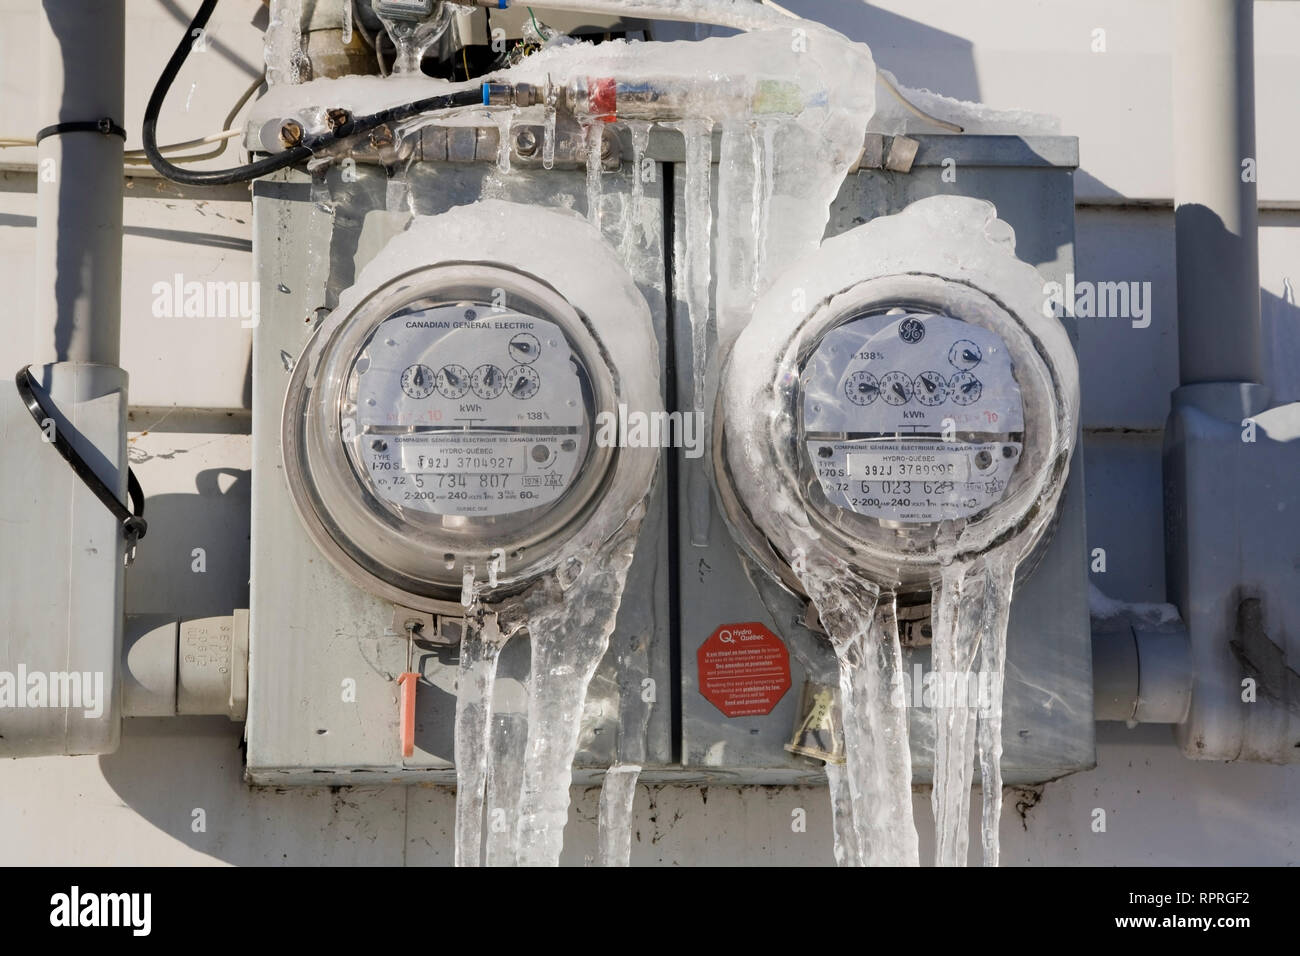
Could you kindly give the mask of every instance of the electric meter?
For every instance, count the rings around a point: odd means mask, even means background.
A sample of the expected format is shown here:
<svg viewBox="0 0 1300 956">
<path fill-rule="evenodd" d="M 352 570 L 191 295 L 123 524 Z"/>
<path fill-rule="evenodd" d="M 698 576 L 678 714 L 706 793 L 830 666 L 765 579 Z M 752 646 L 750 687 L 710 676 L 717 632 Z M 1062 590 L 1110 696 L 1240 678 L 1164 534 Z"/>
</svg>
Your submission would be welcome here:
<svg viewBox="0 0 1300 956">
<path fill-rule="evenodd" d="M 892 527 L 969 518 L 996 504 L 1006 495 L 1023 447 L 1024 409 L 1005 343 L 997 333 L 950 316 L 895 306 L 885 311 L 850 314 L 823 335 L 803 363 L 799 381 L 798 416 L 805 469 L 816 483 L 815 504 L 833 520 L 850 520 L 846 512 Z"/>
<path fill-rule="evenodd" d="M 554 567 L 565 553 L 580 554 L 613 532 L 648 488 L 655 468 L 654 450 L 620 448 L 596 441 L 601 413 L 615 415 L 620 404 L 650 412 L 661 408 L 657 380 L 657 348 L 647 307 L 634 284 L 593 229 L 572 215 L 484 202 L 417 223 L 387 246 L 316 332 L 291 380 L 283 421 L 283 443 L 289 488 L 309 531 L 331 560 L 366 588 L 403 606 L 444 611 L 459 596 L 466 573 L 494 581 L 506 594 Z M 565 237 L 549 253 L 527 236 Z"/>
<path fill-rule="evenodd" d="M 928 591 L 942 560 L 970 557 L 1048 523 L 1059 499 L 1073 445 L 1078 368 L 1065 330 L 1042 313 L 1043 281 L 1033 268 L 1015 258 L 1010 231 L 987 202 L 939 196 L 833 239 L 783 277 L 760 304 L 753 321 L 737 339 L 724 375 L 714 453 L 719 492 L 730 520 L 752 555 L 795 591 L 800 587 L 789 565 L 811 552 L 858 569 L 883 588 Z M 791 312 L 792 300 L 810 303 L 805 313 Z"/>
</svg>

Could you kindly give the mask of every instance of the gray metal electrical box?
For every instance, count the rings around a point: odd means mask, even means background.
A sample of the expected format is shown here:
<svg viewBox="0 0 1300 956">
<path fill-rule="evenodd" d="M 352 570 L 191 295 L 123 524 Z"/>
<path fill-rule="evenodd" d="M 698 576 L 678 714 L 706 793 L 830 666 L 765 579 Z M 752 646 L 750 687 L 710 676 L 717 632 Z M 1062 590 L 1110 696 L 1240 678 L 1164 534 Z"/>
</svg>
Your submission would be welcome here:
<svg viewBox="0 0 1300 956">
<path fill-rule="evenodd" d="M 766 605 L 751 582 L 708 484 L 705 460 L 679 459 L 680 480 L 678 562 L 681 632 L 682 763 L 691 776 L 724 782 L 777 783 L 819 778 L 823 763 L 785 751 L 794 734 L 804 676 L 796 656 L 789 653 L 790 685 L 773 705 L 774 693 L 750 709 L 770 712 L 728 716 L 701 693 L 699 649 L 720 629 L 758 624 L 779 635 L 809 638 L 799 603 L 769 593 Z M 1094 734 L 1082 454 L 1076 450 L 1054 536 L 1032 573 L 1016 589 L 1008 635 L 1002 764 L 1005 781 L 1012 784 L 1041 782 L 1094 765 Z M 833 206 L 828 235 L 837 235 L 871 219 L 898 213 L 912 202 L 934 195 L 959 195 L 988 200 L 1015 230 L 1017 256 L 1040 269 L 1045 281 L 1062 281 L 1073 269 L 1074 213 L 1073 171 L 1077 164 L 1077 141 L 1071 137 L 922 136 L 910 173 L 867 167 L 849 178 Z M 932 773 L 933 717 L 928 707 L 908 706 L 915 782 L 928 783 Z M 692 389 L 689 331 L 677 321 L 678 407 L 687 407 Z M 905 649 L 906 688 L 930 669 L 928 645 Z M 926 608 L 913 609 L 918 631 L 925 624 Z M 679 193 L 676 219 L 684 223 L 685 208 Z M 705 548 L 691 544 L 692 537 L 709 542 Z M 767 603 L 779 610 L 775 621 Z"/>
<path fill-rule="evenodd" d="M 427 216 L 486 197 L 584 211 L 588 187 L 580 168 L 497 170 L 489 130 L 450 131 L 423 142 L 424 158 L 393 183 L 380 168 L 332 169 L 322 182 L 291 172 L 257 183 L 254 190 L 255 246 L 263 310 L 254 345 L 254 470 L 248 750 L 249 776 L 256 783 L 451 781 L 457 654 L 454 643 L 417 646 L 414 667 L 423 677 L 417 697 L 416 752 L 400 757 L 397 676 L 406 668 L 407 638 L 394 629 L 394 607 L 352 585 L 313 545 L 293 509 L 282 469 L 280 415 L 289 376 L 318 319 L 414 212 Z M 711 494 L 706 458 L 688 458 L 684 448 L 657 486 L 608 653 L 591 687 L 574 779 L 585 781 L 627 754 L 627 743 L 645 728 L 644 776 L 758 783 L 819 779 L 822 763 L 789 753 L 804 676 L 792 655 L 790 683 L 767 713 L 728 717 L 700 693 L 697 651 L 712 634 L 730 625 L 760 624 L 778 635 L 798 634 L 803 615 L 796 603 L 760 599 Z M 1081 455 L 1076 453 L 1054 538 L 1015 595 L 1008 643 L 1003 768 L 1008 783 L 1039 782 L 1091 766 L 1095 758 Z M 1054 282 L 1073 270 L 1073 139 L 923 135 L 910 173 L 865 168 L 849 178 L 831 212 L 832 236 L 928 196 L 948 193 L 987 199 L 1016 231 L 1017 253 Z M 648 299 L 664 359 L 675 357 L 676 409 L 690 407 L 690 327 L 682 302 L 666 303 L 673 267 L 664 245 L 669 235 L 680 257 L 684 240 L 684 198 L 677 188 L 669 218 L 663 176 L 634 185 L 632 164 L 616 160 L 628 144 L 617 139 L 605 177 L 602 229 Z M 496 701 L 497 723 L 523 719 L 528 646 L 521 638 L 508 645 L 500 664 Z M 933 730 L 928 710 L 916 706 L 910 710 L 916 782 L 929 780 Z M 655 133 L 649 155 L 667 162 L 680 161 L 680 138 Z M 928 646 L 906 651 L 907 674 L 930 669 Z M 648 708 L 639 695 L 642 674 L 679 696 L 661 690 Z M 675 574 L 679 606 L 670 608 L 669 584 Z M 674 508 L 678 532 L 671 541 L 667 508 Z M 639 193 L 640 216 L 630 212 Z"/>
<path fill-rule="evenodd" d="M 321 182 L 295 172 L 260 181 L 254 187 L 255 253 L 263 310 L 254 336 L 252 546 L 249 699 L 247 729 L 249 777 L 258 784 L 452 781 L 457 654 L 454 619 L 437 622 L 413 652 L 413 670 L 423 675 L 416 693 L 415 754 L 403 759 L 400 745 L 398 676 L 407 669 L 408 641 L 392 605 L 360 589 L 332 565 L 308 537 L 292 504 L 282 461 L 281 414 L 292 370 L 319 319 L 389 239 L 404 228 L 411 213 L 432 215 L 485 198 L 584 211 L 587 202 L 586 173 L 575 168 L 498 170 L 495 145 L 483 148 L 487 130 L 466 129 L 425 136 L 421 147 L 438 149 L 440 162 L 413 162 L 393 181 L 378 166 L 334 167 Z M 580 776 L 630 758 L 651 767 L 671 762 L 671 671 L 666 483 L 661 480 L 654 489 L 609 650 L 590 687 L 576 768 Z M 603 229 L 648 301 L 658 340 L 666 342 L 664 222 L 661 181 L 643 182 L 636 195 L 641 209 L 634 224 L 632 164 L 618 164 L 616 151 L 604 178 Z M 530 655 L 526 637 L 516 636 L 503 651 L 497 680 L 496 721 L 522 720 Z M 662 690 L 656 707 L 643 703 L 645 675 Z M 635 674 L 635 686 L 620 686 Z"/>
</svg>

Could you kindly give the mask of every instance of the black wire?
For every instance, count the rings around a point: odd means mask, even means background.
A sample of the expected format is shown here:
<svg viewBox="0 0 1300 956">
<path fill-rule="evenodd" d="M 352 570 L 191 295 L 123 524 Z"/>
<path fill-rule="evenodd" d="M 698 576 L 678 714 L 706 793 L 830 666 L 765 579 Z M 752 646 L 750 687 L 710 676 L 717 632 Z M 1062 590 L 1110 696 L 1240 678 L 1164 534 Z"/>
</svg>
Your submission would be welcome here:
<svg viewBox="0 0 1300 956">
<path fill-rule="evenodd" d="M 311 155 L 311 150 L 304 146 L 299 146 L 263 160 L 235 168 L 212 171 L 193 171 L 171 163 L 162 156 L 157 147 L 157 123 L 163 103 L 175 79 L 186 60 L 194 43 L 194 32 L 205 28 L 216 6 L 217 0 L 204 0 L 159 78 L 146 107 L 142 132 L 143 149 L 153 168 L 169 179 L 187 185 L 217 186 L 247 181 L 304 160 Z"/>
<path fill-rule="evenodd" d="M 223 170 L 196 171 L 168 162 L 157 147 L 157 123 L 163 103 L 194 43 L 194 33 L 207 25 L 218 0 L 204 0 L 160 76 L 146 107 L 142 132 L 143 149 L 152 167 L 168 179 L 186 185 L 215 186 L 246 182 L 306 160 L 319 148 L 350 136 L 366 132 L 387 123 L 403 120 L 425 113 L 482 104 L 482 93 L 477 88 L 427 98 L 360 117 L 355 117 L 331 133 L 310 137 L 304 143 L 264 159 L 242 166 Z"/>
</svg>

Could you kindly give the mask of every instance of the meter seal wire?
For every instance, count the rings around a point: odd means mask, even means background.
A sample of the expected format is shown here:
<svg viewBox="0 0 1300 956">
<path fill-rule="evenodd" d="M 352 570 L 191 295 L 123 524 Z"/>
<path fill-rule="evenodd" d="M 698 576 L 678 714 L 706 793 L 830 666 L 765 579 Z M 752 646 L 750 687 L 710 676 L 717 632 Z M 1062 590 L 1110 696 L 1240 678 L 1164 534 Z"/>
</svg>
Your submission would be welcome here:
<svg viewBox="0 0 1300 956">
<path fill-rule="evenodd" d="M 134 473 L 128 466 L 127 473 L 128 482 L 127 487 L 128 499 L 134 506 L 129 510 L 95 472 L 59 429 L 55 428 L 50 441 L 86 486 L 110 511 L 122 525 L 127 545 L 126 559 L 128 564 L 133 560 L 136 543 L 145 537 L 147 524 L 144 518 L 144 497 L 142 489 Z M 30 370 L 30 365 L 22 368 L 16 375 L 16 386 L 23 403 L 39 427 L 44 430 L 46 421 L 53 421 L 53 416 L 43 404 L 37 394 L 38 385 Z"/>
</svg>

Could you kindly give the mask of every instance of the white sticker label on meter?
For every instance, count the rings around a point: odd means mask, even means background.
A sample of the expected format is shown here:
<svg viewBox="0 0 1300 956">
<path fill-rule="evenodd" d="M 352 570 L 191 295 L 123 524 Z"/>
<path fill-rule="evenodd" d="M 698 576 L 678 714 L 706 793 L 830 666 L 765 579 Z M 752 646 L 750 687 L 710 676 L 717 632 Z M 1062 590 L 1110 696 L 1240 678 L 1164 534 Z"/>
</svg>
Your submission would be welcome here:
<svg viewBox="0 0 1300 956">
<path fill-rule="evenodd" d="M 808 451 L 827 499 L 838 506 L 877 519 L 923 523 L 968 517 L 996 503 L 1003 496 L 1022 449 L 1018 442 L 955 443 L 918 441 L 823 442 L 809 441 Z"/>
<path fill-rule="evenodd" d="M 587 447 L 591 419 L 584 373 L 560 328 L 550 321 L 478 305 L 452 304 L 405 310 L 382 322 L 354 364 L 346 393 L 355 404 L 357 453 L 377 496 L 398 507 L 443 515 L 472 516 L 506 515 L 547 505 L 560 498 L 573 481 Z"/>
<path fill-rule="evenodd" d="M 977 446 L 940 446 L 894 443 L 885 443 L 882 447 L 872 448 L 865 452 L 856 454 L 850 452 L 847 456 L 847 471 L 850 479 L 863 481 L 895 479 L 964 482 L 968 481 L 972 470 L 969 449 Z"/>
<path fill-rule="evenodd" d="M 969 517 L 1003 498 L 1022 450 L 1023 406 L 1006 347 L 997 334 L 947 316 L 924 313 L 893 314 L 856 318 L 828 332 L 803 369 L 803 430 L 808 454 L 827 500 L 838 507 L 881 520 L 922 523 Z"/>
</svg>

